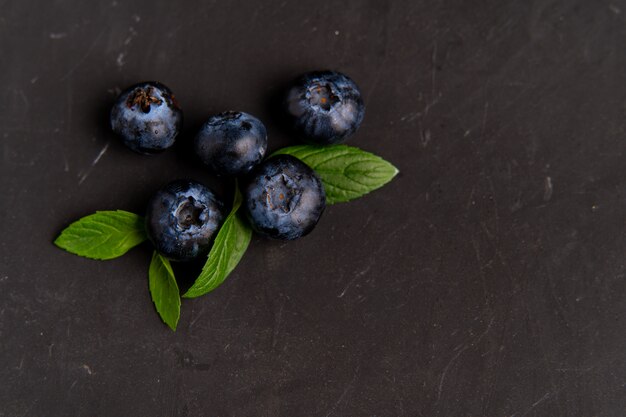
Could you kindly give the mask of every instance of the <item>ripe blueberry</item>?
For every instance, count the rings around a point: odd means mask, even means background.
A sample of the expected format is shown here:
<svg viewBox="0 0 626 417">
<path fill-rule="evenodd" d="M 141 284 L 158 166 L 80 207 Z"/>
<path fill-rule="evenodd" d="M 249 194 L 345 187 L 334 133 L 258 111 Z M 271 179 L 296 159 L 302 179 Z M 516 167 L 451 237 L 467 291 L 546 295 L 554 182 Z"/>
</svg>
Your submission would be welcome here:
<svg viewBox="0 0 626 417">
<path fill-rule="evenodd" d="M 230 111 L 210 117 L 196 136 L 194 142 L 195 152 L 206 165 L 216 174 L 220 175 L 235 176 L 248 173 L 253 167 L 261 162 L 267 149 L 267 133 L 265 127 L 261 121 L 247 113 Z"/>
<path fill-rule="evenodd" d="M 242 190 L 245 211 L 252 228 L 261 234 L 273 238 L 285 240 L 292 240 L 305 235 L 312 231 L 325 208 L 325 193 L 322 183 L 316 173 L 304 163 L 291 155 L 279 155 L 267 159 L 254 169 L 243 185 Z"/>
<path fill-rule="evenodd" d="M 143 82 L 130 87 L 120 94 L 112 108 L 110 118 L 112 130 L 122 138 L 124 144 L 138 153 L 151 154 L 162 151 L 172 146 L 182 127 L 182 111 L 168 87 L 156 82 Z"/>
<path fill-rule="evenodd" d="M 346 75 L 331 71 L 317 71 L 305 74 L 296 80 L 288 92 L 285 105 L 287 114 L 291 120 L 296 131 L 308 142 L 322 145 L 340 143 L 357 130 L 363 120 L 365 108 L 360 92 L 355 82 Z"/>
<path fill-rule="evenodd" d="M 176 180 L 158 191 L 151 199 L 148 205 L 146 216 L 146 229 L 149 238 L 158 252 L 169 259 L 175 261 L 187 261 L 208 253 L 213 238 L 219 228 L 224 217 L 222 203 L 211 190 L 199 183 L 189 180 Z"/>
</svg>

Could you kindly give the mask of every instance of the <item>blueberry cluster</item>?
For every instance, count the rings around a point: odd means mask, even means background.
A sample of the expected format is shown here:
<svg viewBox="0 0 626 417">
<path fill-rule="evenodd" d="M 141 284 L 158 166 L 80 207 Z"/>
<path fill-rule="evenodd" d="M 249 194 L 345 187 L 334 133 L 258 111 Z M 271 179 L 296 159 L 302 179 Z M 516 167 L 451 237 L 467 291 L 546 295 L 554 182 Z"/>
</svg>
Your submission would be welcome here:
<svg viewBox="0 0 626 417">
<path fill-rule="evenodd" d="M 287 155 L 279 155 L 265 159 L 267 148 L 267 130 L 259 119 L 245 112 L 229 111 L 208 118 L 194 138 L 194 150 L 198 158 L 215 175 L 239 178 L 243 200 L 242 207 L 253 230 L 267 237 L 285 240 L 297 239 L 311 232 L 319 220 L 326 206 L 324 186 L 317 174 L 297 158 Z M 224 205 L 209 188 L 192 180 L 176 180 L 158 191 L 149 202 L 146 215 L 146 230 L 157 251 L 170 260 L 185 261 L 207 254 L 212 241 L 225 217 Z M 363 119 L 365 107 L 358 86 L 346 75 L 331 71 L 316 71 L 304 75 L 294 81 L 287 93 L 283 103 L 284 110 L 294 132 L 305 142 L 320 145 L 340 143 L 357 130 Z M 143 154 L 155 154 L 173 146 L 182 129 L 183 114 L 180 107 L 169 88 L 157 82 L 143 82 L 130 87 L 120 94 L 111 110 L 110 119 L 112 129 L 130 149 Z"/>
</svg>

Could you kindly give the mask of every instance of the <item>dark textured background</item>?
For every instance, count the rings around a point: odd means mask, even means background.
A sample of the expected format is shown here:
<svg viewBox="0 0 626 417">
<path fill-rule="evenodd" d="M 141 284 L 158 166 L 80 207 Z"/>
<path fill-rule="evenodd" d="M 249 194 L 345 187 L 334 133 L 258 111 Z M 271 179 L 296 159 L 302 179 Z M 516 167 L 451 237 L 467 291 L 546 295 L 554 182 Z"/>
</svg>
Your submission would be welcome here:
<svg viewBox="0 0 626 417">
<path fill-rule="evenodd" d="M 3 149 L 0 171 L 0 416 L 510 416 L 626 416 L 625 150 L 626 146 L 626 2 L 617 0 L 359 1 L 158 1 L 0 0 L 0 135 Z M 350 74 L 361 86 L 368 108 L 361 130 L 348 142 L 380 155 L 397 165 L 402 172 L 390 185 L 356 202 L 329 207 L 313 235 L 288 245 L 255 238 L 238 269 L 224 285 L 208 296 L 183 303 L 179 329 L 175 334 L 159 321 L 148 295 L 147 272 L 150 250 L 146 244 L 115 261 L 99 262 L 71 256 L 50 243 L 68 222 L 99 209 L 124 209 L 141 212 L 150 193 L 173 178 L 189 176 L 229 193 L 186 154 L 185 143 L 209 113 L 238 108 L 266 120 L 272 150 L 293 142 L 271 116 L 270 100 L 287 80 L 309 69 L 334 68 Z M 154 157 L 139 156 L 122 147 L 105 123 L 109 107 L 118 89 L 147 78 L 162 81 L 173 89 L 185 109 L 186 133 L 177 149 Z M 177 269 L 182 281 L 194 268 Z"/>
</svg>

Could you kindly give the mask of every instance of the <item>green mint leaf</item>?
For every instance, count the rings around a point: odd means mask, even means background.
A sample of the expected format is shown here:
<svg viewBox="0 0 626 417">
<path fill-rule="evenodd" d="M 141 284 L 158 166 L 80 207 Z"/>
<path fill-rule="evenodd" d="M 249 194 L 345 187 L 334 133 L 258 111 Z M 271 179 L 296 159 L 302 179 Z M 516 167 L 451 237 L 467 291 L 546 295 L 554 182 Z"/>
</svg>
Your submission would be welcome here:
<svg viewBox="0 0 626 417">
<path fill-rule="evenodd" d="M 67 227 L 53 243 L 59 247 L 71 253 L 88 258 L 103 260 L 112 259 L 121 256 L 134 247 L 145 241 L 147 237 L 145 231 L 143 218 L 135 214 L 120 210 L 115 211 L 100 211 L 82 218 Z"/>
<path fill-rule="evenodd" d="M 399 171 L 392 164 L 373 154 L 354 147 L 343 145 L 315 146 L 309 145 L 299 145 L 278 150 L 274 155 L 287 154 L 297 157 L 318 173 L 325 187 L 327 204 L 333 204 L 353 200 L 381 187 L 393 179 Z"/>
<path fill-rule="evenodd" d="M 149 286 L 152 300 L 161 318 L 171 329 L 175 331 L 180 315 L 180 311 L 181 301 L 178 288 L 170 262 L 155 251 L 154 251 L 149 269 Z"/>
<path fill-rule="evenodd" d="M 235 192 L 235 196 L 232 209 L 222 226 L 216 237 L 206 262 L 200 274 L 192 286 L 183 296 L 186 298 L 194 298 L 205 294 L 213 290 L 223 283 L 224 281 L 237 265 L 243 256 L 251 240 L 252 232 L 249 226 L 241 218 L 237 213 L 242 201 L 242 197 L 238 187 Z"/>
</svg>

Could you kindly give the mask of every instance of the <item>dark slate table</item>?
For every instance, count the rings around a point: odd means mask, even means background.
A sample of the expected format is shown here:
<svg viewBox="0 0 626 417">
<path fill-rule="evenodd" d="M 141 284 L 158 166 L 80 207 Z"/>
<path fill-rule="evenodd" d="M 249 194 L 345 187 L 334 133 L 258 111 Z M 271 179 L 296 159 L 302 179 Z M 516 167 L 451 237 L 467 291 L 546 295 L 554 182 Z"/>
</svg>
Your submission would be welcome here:
<svg viewBox="0 0 626 417">
<path fill-rule="evenodd" d="M 339 2 L 299 1 L 150 1 L 0 0 L 0 136 L 2 140 L 0 272 L 0 416 L 430 416 L 626 416 L 625 150 L 626 146 L 626 2 L 619 0 L 355 1 Z M 402 173 L 388 186 L 356 202 L 329 207 L 314 234 L 290 244 L 255 238 L 241 264 L 225 284 L 207 297 L 184 301 L 178 332 L 168 331 L 154 311 L 147 288 L 148 244 L 115 261 L 97 262 L 70 255 L 52 245 L 53 238 L 74 219 L 100 209 L 124 209 L 141 213 L 150 194 L 172 178 L 189 177 L 211 184 L 228 197 L 228 187 L 206 173 L 186 151 L 185 144 L 209 113 L 236 108 L 260 116 L 268 126 L 272 151 L 294 142 L 273 118 L 270 102 L 287 80 L 307 70 L 334 67 L 349 74 L 361 85 L 368 108 L 362 128 L 348 143 L 378 154 L 398 166 Z M 179 147 L 156 157 L 139 156 L 125 149 L 107 128 L 108 109 L 118 89 L 145 79 L 161 80 L 174 90 L 185 110 L 185 131 Z M 193 265 L 175 270 L 185 286 L 197 271 Z"/>
</svg>

